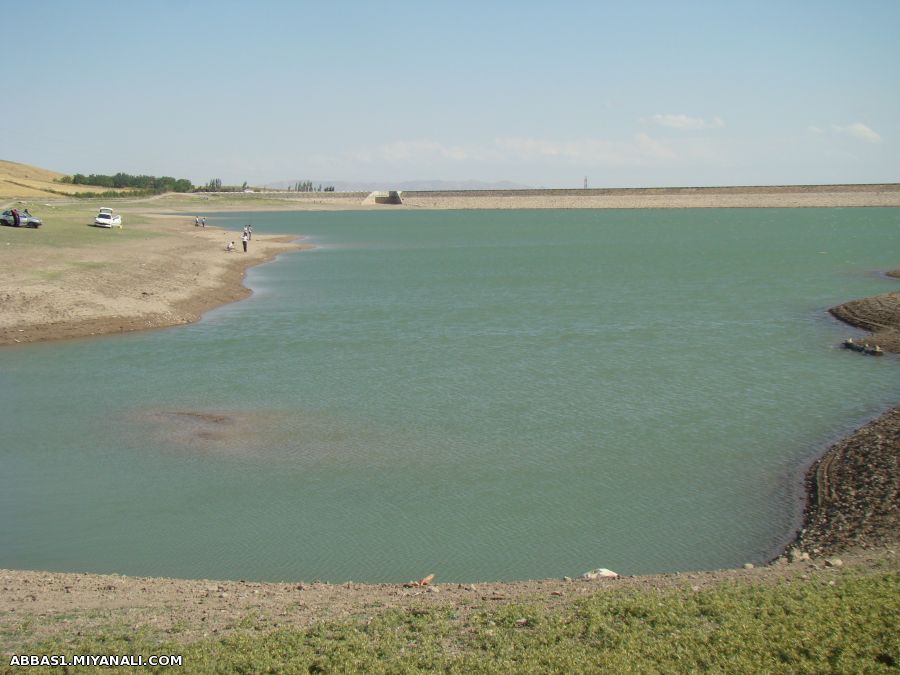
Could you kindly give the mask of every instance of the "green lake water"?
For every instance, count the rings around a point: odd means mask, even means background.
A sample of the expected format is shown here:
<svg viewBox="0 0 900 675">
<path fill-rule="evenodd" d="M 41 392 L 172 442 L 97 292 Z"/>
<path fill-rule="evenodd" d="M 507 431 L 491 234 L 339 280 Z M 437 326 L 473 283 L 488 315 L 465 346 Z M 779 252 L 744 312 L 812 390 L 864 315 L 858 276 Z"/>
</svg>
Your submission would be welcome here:
<svg viewBox="0 0 900 675">
<path fill-rule="evenodd" d="M 414 211 L 232 214 L 209 221 L 235 230 L 252 221 L 256 233 L 295 233 L 318 246 L 249 271 L 252 298 L 211 312 L 196 324 L 161 331 L 0 349 L 0 567 L 187 577 L 273 580 L 404 581 L 435 572 L 438 582 L 573 576 L 599 566 L 630 574 L 730 566 L 763 561 L 790 537 L 798 523 L 802 501 L 801 469 L 830 443 L 899 401 L 897 357 L 867 358 L 839 349 L 842 338 L 863 334 L 828 317 L 829 305 L 898 288 L 875 271 L 898 267 L 900 209 L 762 209 L 738 210 Z"/>
</svg>

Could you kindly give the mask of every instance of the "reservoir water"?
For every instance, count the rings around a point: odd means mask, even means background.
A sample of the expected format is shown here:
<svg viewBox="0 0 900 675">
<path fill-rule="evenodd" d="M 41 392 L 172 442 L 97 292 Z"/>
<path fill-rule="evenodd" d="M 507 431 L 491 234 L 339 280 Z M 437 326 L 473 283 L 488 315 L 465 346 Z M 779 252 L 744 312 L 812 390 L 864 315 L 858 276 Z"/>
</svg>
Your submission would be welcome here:
<svg viewBox="0 0 900 675">
<path fill-rule="evenodd" d="M 212 225 L 305 236 L 317 249 L 288 254 L 247 274 L 253 297 L 210 312 L 198 323 L 166 330 L 1 349 L 0 361 L 0 567 L 184 577 L 270 580 L 403 581 L 435 573 L 439 582 L 572 576 L 599 566 L 630 574 L 730 566 L 762 561 L 792 534 L 800 517 L 802 467 L 833 441 L 899 401 L 897 357 L 867 358 L 839 349 L 842 338 L 863 334 L 828 317 L 828 306 L 898 287 L 874 271 L 896 267 L 900 241 L 898 209 L 763 209 L 757 210 L 487 211 L 413 211 L 233 214 L 209 219 Z"/>
</svg>

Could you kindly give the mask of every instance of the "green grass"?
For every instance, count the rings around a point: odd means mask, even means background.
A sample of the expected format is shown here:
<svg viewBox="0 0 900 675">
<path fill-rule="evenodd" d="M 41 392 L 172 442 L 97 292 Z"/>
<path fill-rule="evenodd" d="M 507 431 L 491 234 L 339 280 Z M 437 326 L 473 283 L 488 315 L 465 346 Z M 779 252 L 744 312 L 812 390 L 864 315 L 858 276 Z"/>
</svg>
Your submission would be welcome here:
<svg viewBox="0 0 900 675">
<path fill-rule="evenodd" d="M 836 575 L 832 586 L 827 575 L 775 585 L 724 584 L 698 593 L 689 589 L 600 592 L 554 612 L 538 605 L 514 605 L 457 614 L 455 606 L 386 611 L 367 620 L 321 623 L 307 629 L 290 628 L 265 633 L 251 614 L 239 623 L 237 631 L 222 639 L 183 643 L 176 638 L 162 642 L 120 626 L 99 634 L 84 636 L 75 645 L 44 641 L 15 653 L 180 654 L 184 657 L 182 672 L 256 673 L 261 672 L 357 672 L 361 673 L 435 671 L 454 673 L 548 672 L 553 673 L 607 672 L 836 673 L 896 672 L 900 658 L 898 574 L 883 572 L 865 576 L 852 574 Z"/>
<path fill-rule="evenodd" d="M 124 218 L 125 228 L 108 229 L 93 227 L 93 221 L 100 206 L 106 203 L 101 200 L 88 200 L 74 204 L 48 205 L 40 201 L 16 203 L 17 208 L 28 208 L 30 212 L 43 220 L 43 225 L 39 229 L 0 227 L 0 247 L 22 247 L 75 248 L 111 244 L 139 239 L 151 238 L 159 235 L 148 229 L 135 229 L 128 227 L 142 221 L 141 216 L 127 214 Z"/>
</svg>

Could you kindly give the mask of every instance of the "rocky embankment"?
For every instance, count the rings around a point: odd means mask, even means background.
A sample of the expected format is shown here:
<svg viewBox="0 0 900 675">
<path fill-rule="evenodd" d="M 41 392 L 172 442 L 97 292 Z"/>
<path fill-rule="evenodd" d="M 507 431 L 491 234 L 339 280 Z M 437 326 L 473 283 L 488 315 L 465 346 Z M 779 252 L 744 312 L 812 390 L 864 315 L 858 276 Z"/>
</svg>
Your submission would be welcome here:
<svg viewBox="0 0 900 675">
<path fill-rule="evenodd" d="M 900 540 L 900 474 L 900 406 L 896 406 L 885 414 L 834 445 L 808 471 L 806 477 L 807 506 L 804 515 L 804 525 L 797 537 L 793 548 L 814 556 L 831 555 L 856 548 L 891 546 Z"/>
<path fill-rule="evenodd" d="M 877 344 L 884 350 L 895 353 L 900 353 L 900 291 L 891 292 L 848 302 L 830 309 L 830 313 L 837 318 L 853 326 L 869 331 L 872 335 L 866 340 L 873 346 Z M 888 273 L 889 276 L 900 278 L 900 270 L 895 270 Z"/>
<path fill-rule="evenodd" d="M 849 302 L 836 307 L 829 310 L 832 315 L 851 325 L 870 331 L 871 335 L 865 340 L 870 344 L 880 346 L 883 350 L 895 353 L 900 353 L 900 291 L 895 291 L 877 296 Z"/>
<path fill-rule="evenodd" d="M 900 406 L 897 406 L 834 445 L 810 467 L 806 475 L 807 502 L 802 529 L 798 534 L 789 555 L 827 555 L 860 547 L 891 546 L 900 541 L 900 476 L 897 469 L 900 464 Z M 872 333 L 867 342 L 889 352 L 900 353 L 900 290 L 863 299 L 850 301 L 828 311 L 835 317 Z M 893 270 L 887 275 L 900 278 L 900 270 Z"/>
</svg>

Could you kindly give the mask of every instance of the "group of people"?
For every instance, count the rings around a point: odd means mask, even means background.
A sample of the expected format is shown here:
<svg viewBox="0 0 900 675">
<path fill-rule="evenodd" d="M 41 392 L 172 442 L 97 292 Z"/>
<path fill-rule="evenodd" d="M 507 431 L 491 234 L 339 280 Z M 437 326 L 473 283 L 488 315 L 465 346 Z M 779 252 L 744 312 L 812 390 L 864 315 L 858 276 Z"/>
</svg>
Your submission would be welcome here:
<svg viewBox="0 0 900 675">
<path fill-rule="evenodd" d="M 21 213 L 15 208 L 11 209 L 11 213 L 13 217 L 15 227 L 20 227 L 22 218 L 31 218 L 31 214 L 26 207 Z"/>
<path fill-rule="evenodd" d="M 243 248 L 243 252 L 247 253 L 248 247 L 248 243 L 252 237 L 252 225 L 249 224 L 244 226 L 241 238 Z M 235 242 L 231 241 L 225 248 L 226 252 L 231 252 L 235 250 Z"/>
<path fill-rule="evenodd" d="M 241 239 L 243 250 L 246 253 L 248 249 L 248 244 L 252 237 L 253 230 L 251 223 L 244 226 Z M 201 227 L 205 227 L 206 223 L 206 218 L 204 217 L 195 216 L 195 226 Z M 225 248 L 225 252 L 231 252 L 235 250 L 235 241 L 230 241 Z"/>
</svg>

